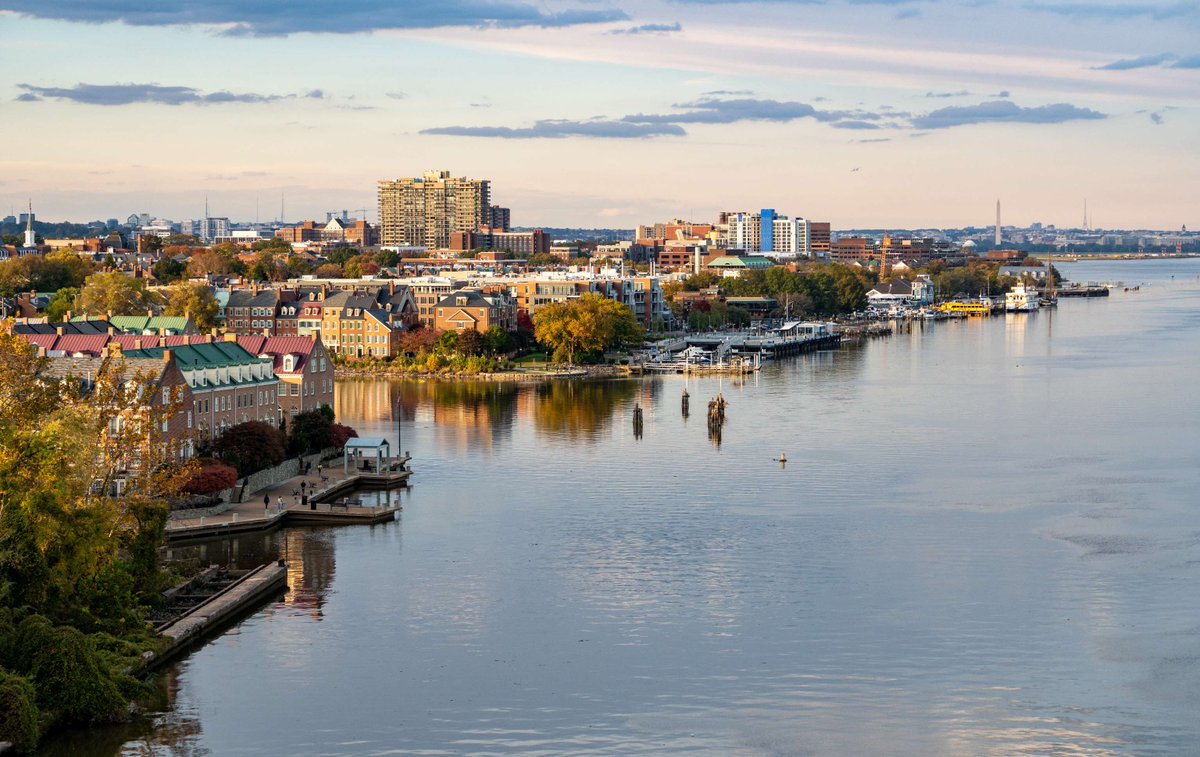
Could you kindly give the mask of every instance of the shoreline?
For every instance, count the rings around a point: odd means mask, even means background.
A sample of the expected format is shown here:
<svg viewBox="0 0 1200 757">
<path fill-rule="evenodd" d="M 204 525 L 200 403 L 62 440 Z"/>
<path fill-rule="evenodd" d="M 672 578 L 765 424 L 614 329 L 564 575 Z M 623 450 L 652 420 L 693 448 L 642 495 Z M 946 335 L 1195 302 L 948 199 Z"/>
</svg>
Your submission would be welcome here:
<svg viewBox="0 0 1200 757">
<path fill-rule="evenodd" d="M 411 372 L 400 370 L 393 370 L 386 367 L 360 368 L 349 366 L 335 366 L 335 380 L 384 379 L 401 379 L 419 381 L 473 381 L 528 382 L 534 383 L 549 380 L 602 378 L 620 378 L 636 375 L 629 366 L 580 366 L 554 371 L 535 372 L 515 371 L 499 371 L 491 373 L 445 373 Z"/>
</svg>

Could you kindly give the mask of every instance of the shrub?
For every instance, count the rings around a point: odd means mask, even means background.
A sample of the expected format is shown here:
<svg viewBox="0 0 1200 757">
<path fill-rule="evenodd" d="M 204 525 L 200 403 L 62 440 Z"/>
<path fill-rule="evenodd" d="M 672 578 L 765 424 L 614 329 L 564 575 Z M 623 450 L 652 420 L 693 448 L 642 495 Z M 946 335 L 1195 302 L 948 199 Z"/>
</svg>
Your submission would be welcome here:
<svg viewBox="0 0 1200 757">
<path fill-rule="evenodd" d="M 237 486 L 237 470 L 233 467 L 218 460 L 208 459 L 199 461 L 199 466 L 184 485 L 183 490 L 190 494 L 202 495 L 211 494 Z"/>
<path fill-rule="evenodd" d="M 21 751 L 31 749 L 37 742 L 39 735 L 39 712 L 35 701 L 36 695 L 33 687 L 29 680 L 21 676 L 0 669 L 0 742 L 8 741 Z"/>
<path fill-rule="evenodd" d="M 333 423 L 330 428 L 329 437 L 329 446 L 340 449 L 352 438 L 356 438 L 358 435 L 355 429 L 338 423 Z"/>
</svg>

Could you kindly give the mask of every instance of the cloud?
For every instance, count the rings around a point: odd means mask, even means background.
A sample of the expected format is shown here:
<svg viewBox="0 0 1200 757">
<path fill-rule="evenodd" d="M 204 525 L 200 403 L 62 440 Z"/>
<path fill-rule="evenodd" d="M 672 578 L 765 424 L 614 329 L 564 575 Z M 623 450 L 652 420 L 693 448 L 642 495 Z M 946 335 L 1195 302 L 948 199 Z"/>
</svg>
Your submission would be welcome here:
<svg viewBox="0 0 1200 757">
<path fill-rule="evenodd" d="M 1200 55 L 1192 55 L 1190 56 L 1183 57 L 1172 63 L 1170 67 L 1180 69 L 1200 69 Z"/>
<path fill-rule="evenodd" d="M 609 34 L 638 34 L 649 33 L 662 34 L 682 31 L 682 25 L 678 22 L 670 24 L 650 23 L 623 29 L 612 30 Z"/>
<path fill-rule="evenodd" d="M 852 140 L 852 142 L 864 144 L 889 142 L 892 138 L 872 138 L 870 139 L 864 139 Z"/>
<path fill-rule="evenodd" d="M 1165 122 L 1160 113 L 1154 112 L 1149 114 L 1150 120 L 1156 125 L 1161 125 Z"/>
<path fill-rule="evenodd" d="M 1169 3 L 1108 3 L 1085 0 L 1081 2 L 1044 2 L 1036 1 L 1026 3 L 1024 7 L 1031 10 L 1051 13 L 1071 18 L 1110 21 L 1118 21 L 1141 17 L 1147 17 L 1154 20 L 1169 20 L 1191 16 L 1200 16 L 1200 6 L 1188 0 Z"/>
<path fill-rule="evenodd" d="M 407 93 L 401 91 L 385 92 L 385 96 L 391 99 L 398 100 L 402 100 L 407 98 Z"/>
<path fill-rule="evenodd" d="M 749 96 L 754 94 L 754 92 L 750 90 L 714 90 L 701 93 L 704 96 Z"/>
<path fill-rule="evenodd" d="M 840 129 L 859 130 L 871 130 L 880 129 L 879 125 L 865 121 L 857 120 L 844 120 L 830 123 L 831 127 Z"/>
<path fill-rule="evenodd" d="M 296 95 L 282 95 L 221 91 L 206 93 L 191 87 L 181 86 L 165 86 L 154 84 L 118 84 L 106 85 L 81 83 L 69 88 L 37 86 L 21 82 L 18 87 L 26 91 L 16 99 L 22 101 L 34 101 L 48 99 L 66 100 L 82 104 L 110 106 L 144 103 L 171 105 L 196 104 L 265 103 L 298 97 Z M 313 90 L 303 95 L 304 98 L 324 99 L 324 93 L 319 90 Z"/>
<path fill-rule="evenodd" d="M 804 118 L 811 118 L 823 122 L 839 121 L 849 118 L 861 120 L 878 120 L 883 117 L 879 114 L 861 111 L 821 111 L 806 103 L 753 98 L 727 99 L 704 98 L 693 102 L 678 103 L 672 106 L 684 112 L 661 114 L 635 114 L 625 116 L 620 120 L 637 123 L 714 124 L 726 124 L 744 121 L 769 121 L 782 123 Z"/>
<path fill-rule="evenodd" d="M 1120 59 L 1104 65 L 1091 67 L 1095 70 L 1116 70 L 1116 71 L 1137 69 L 1147 67 L 1158 66 L 1166 62 L 1175 60 L 1176 56 L 1170 53 L 1163 53 L 1159 54 L 1139 56 L 1134 58 Z"/>
<path fill-rule="evenodd" d="M 964 125 L 988 123 L 1014 123 L 1053 124 L 1076 120 L 1105 119 L 1107 115 L 1094 110 L 1061 103 L 1035 107 L 1021 107 L 1009 101 L 998 100 L 968 106 L 946 107 L 912 119 L 912 125 L 919 129 L 940 129 Z"/>
<path fill-rule="evenodd" d="M 629 15 L 618 9 L 593 8 L 546 12 L 533 3 L 511 0 L 343 0 L 333 7 L 320 3 L 285 0 L 210 0 L 203 2 L 188 0 L 109 0 L 101 3 L 94 0 L 1 0 L 0 9 L 40 18 L 88 23 L 119 22 L 135 26 L 186 26 L 203 25 L 221 27 L 229 35 L 278 36 L 300 32 L 317 33 L 358 33 L 386 29 L 424 29 L 446 27 L 475 27 L 508 28 L 531 26 L 558 27 L 629 20 Z"/>
<path fill-rule="evenodd" d="M 947 98 L 964 96 L 968 96 L 972 94 L 971 91 L 963 90 L 952 92 L 936 92 L 930 91 L 925 94 L 925 98 Z"/>
<path fill-rule="evenodd" d="M 1011 93 L 1007 90 L 1003 90 L 992 96 L 998 98 L 1009 98 Z"/>
<path fill-rule="evenodd" d="M 686 133 L 681 127 L 671 124 L 657 124 L 635 123 L 599 119 L 583 121 L 561 120 L 540 120 L 530 127 L 518 128 L 485 126 L 481 127 L 453 126 L 424 129 L 419 133 L 427 135 L 437 135 L 518 139 L 581 137 L 627 139 L 660 136 L 682 136 Z"/>
</svg>

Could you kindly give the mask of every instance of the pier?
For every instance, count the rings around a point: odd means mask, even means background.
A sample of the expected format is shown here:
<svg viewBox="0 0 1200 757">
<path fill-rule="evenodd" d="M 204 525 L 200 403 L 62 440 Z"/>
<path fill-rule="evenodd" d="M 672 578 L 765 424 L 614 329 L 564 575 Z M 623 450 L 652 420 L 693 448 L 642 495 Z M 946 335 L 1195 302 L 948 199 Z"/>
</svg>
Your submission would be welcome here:
<svg viewBox="0 0 1200 757">
<path fill-rule="evenodd" d="M 828 323 L 789 322 L 778 328 L 766 330 L 690 334 L 660 343 L 643 356 L 640 368 L 647 373 L 748 373 L 759 369 L 763 361 L 820 350 L 835 349 L 841 344 L 842 336 Z"/>
<path fill-rule="evenodd" d="M 347 464 L 298 476 L 250 495 L 250 499 L 233 505 L 223 513 L 169 521 L 166 530 L 166 540 L 169 544 L 271 530 L 283 525 L 317 524 L 330 525 L 367 525 L 391 521 L 402 508 L 399 503 L 365 507 L 356 499 L 352 499 L 352 492 L 359 490 L 389 490 L 407 486 L 412 472 L 408 467 L 410 456 L 368 459 L 365 466 Z M 269 503 L 264 505 L 264 495 Z"/>
<path fill-rule="evenodd" d="M 286 589 L 287 569 L 283 560 L 261 566 L 251 571 L 178 618 L 156 629 L 169 643 L 160 654 L 146 658 L 146 667 L 157 667 L 175 658 L 193 643 L 220 629 L 267 598 Z"/>
</svg>

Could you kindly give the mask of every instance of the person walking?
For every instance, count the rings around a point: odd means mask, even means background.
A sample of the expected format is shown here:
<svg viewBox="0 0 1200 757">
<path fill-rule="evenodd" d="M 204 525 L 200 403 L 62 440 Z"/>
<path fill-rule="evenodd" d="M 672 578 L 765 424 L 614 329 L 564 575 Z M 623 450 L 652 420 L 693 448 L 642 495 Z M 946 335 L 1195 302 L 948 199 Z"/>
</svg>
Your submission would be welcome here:
<svg viewBox="0 0 1200 757">
<path fill-rule="evenodd" d="M 283 511 L 285 506 L 284 505 L 284 501 L 282 496 L 277 496 L 277 508 L 279 511 Z"/>
<path fill-rule="evenodd" d="M 264 506 L 264 512 L 269 511 L 270 500 L 269 495 L 265 493 L 263 498 Z"/>
</svg>

